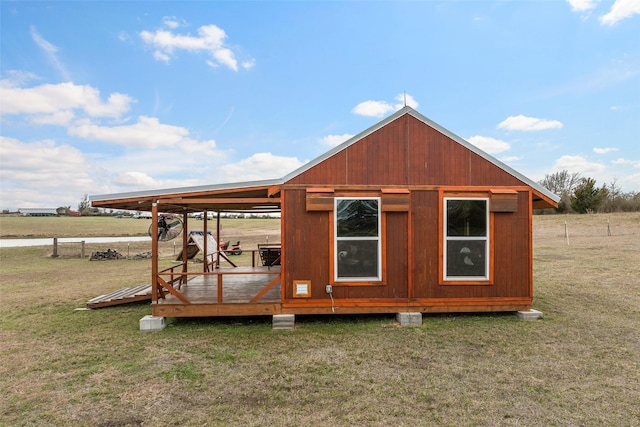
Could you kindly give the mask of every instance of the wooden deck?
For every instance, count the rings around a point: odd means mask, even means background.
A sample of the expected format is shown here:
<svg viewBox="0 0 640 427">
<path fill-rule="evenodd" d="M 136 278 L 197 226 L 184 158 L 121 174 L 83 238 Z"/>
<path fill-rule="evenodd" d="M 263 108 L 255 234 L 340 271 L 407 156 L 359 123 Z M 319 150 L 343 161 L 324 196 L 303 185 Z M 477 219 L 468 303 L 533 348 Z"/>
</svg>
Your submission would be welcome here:
<svg viewBox="0 0 640 427">
<path fill-rule="evenodd" d="M 188 303 L 183 302 L 177 297 L 171 294 L 159 299 L 152 307 L 153 314 L 157 316 L 178 317 L 203 316 L 224 316 L 278 314 L 281 309 L 281 297 L 280 266 L 274 266 L 269 269 L 265 267 L 255 267 L 223 268 L 217 269 L 212 272 L 195 275 L 177 289 L 183 297 L 187 299 Z"/>
</svg>

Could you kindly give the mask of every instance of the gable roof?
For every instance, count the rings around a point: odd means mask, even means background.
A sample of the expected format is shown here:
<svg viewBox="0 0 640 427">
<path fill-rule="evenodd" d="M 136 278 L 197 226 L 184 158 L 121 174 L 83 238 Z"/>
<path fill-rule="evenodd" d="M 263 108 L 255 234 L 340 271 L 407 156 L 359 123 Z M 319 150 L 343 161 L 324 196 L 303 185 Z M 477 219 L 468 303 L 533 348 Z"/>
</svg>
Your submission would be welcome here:
<svg viewBox="0 0 640 427">
<path fill-rule="evenodd" d="M 356 135 L 339 145 L 288 174 L 282 178 L 283 183 L 288 181 L 307 171 L 331 157 L 406 114 L 411 116 L 444 135 L 521 181 L 532 189 L 537 198 L 533 201 L 543 201 L 552 206 L 559 202 L 560 198 L 543 186 L 537 183 L 464 139 L 429 119 L 409 106 L 405 106 L 393 114 L 360 133 Z"/>
<path fill-rule="evenodd" d="M 210 196 L 224 197 L 252 198 L 253 208 L 267 210 L 267 206 L 273 210 L 273 204 L 279 204 L 279 200 L 273 200 L 270 204 L 268 199 L 277 193 L 272 189 L 289 181 L 319 164 L 397 119 L 405 115 L 409 115 L 444 135 L 511 175 L 533 189 L 533 207 L 556 207 L 560 198 L 541 185 L 533 181 L 487 153 L 429 119 L 412 108 L 406 106 L 398 111 L 302 166 L 279 179 L 208 185 L 168 189 L 148 190 L 127 193 L 96 195 L 90 197 L 93 207 L 104 207 L 117 209 L 138 210 L 151 210 L 151 202 L 158 199 L 179 200 L 184 200 L 180 210 L 184 212 L 184 204 L 188 203 L 190 199 L 194 202 L 203 195 Z M 238 203 L 231 202 L 223 204 L 216 204 L 216 209 L 226 210 L 231 209 L 239 209 Z M 196 203 L 188 211 L 201 211 L 208 208 L 207 203 Z M 258 198 L 264 198 L 264 203 L 258 203 Z M 162 210 L 166 212 L 171 210 Z"/>
</svg>

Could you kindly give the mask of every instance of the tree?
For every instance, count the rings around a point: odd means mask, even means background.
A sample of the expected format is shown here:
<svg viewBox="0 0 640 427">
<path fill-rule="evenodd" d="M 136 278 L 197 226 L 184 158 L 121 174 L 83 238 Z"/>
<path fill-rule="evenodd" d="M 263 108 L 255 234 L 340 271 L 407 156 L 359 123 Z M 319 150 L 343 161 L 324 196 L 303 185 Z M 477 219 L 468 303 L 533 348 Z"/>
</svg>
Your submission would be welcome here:
<svg viewBox="0 0 640 427">
<path fill-rule="evenodd" d="M 578 213 L 588 213 L 595 212 L 602 203 L 608 198 L 609 192 L 605 185 L 600 188 L 595 188 L 596 181 L 591 178 L 582 178 L 579 185 L 575 189 L 570 199 L 571 208 Z"/>
<path fill-rule="evenodd" d="M 88 196 L 88 194 L 84 194 L 84 196 L 83 197 L 78 205 L 78 211 L 82 213 L 85 213 L 90 207 L 90 202 Z"/>
<path fill-rule="evenodd" d="M 551 174 L 546 174 L 544 179 L 538 183 L 543 186 L 561 198 L 557 210 L 559 212 L 568 212 L 570 205 L 570 198 L 575 189 L 581 181 L 580 173 L 570 173 L 566 170 L 565 170 Z"/>
</svg>

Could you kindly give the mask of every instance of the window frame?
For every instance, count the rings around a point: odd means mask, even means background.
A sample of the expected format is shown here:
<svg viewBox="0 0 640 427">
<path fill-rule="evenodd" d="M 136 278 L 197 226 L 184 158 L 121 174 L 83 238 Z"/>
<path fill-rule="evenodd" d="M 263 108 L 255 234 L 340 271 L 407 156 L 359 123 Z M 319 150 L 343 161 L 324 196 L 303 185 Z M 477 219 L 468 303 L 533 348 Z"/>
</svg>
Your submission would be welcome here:
<svg viewBox="0 0 640 427">
<path fill-rule="evenodd" d="M 440 253 L 439 259 L 440 281 L 440 285 L 486 285 L 493 284 L 494 273 L 493 250 L 494 241 L 493 236 L 493 214 L 491 211 L 491 201 L 489 195 L 485 193 L 466 193 L 455 192 L 455 194 L 442 194 L 440 198 L 441 203 L 440 210 L 440 225 L 439 229 L 441 234 L 439 251 Z M 486 231 L 484 236 L 448 236 L 448 202 L 452 200 L 485 201 Z M 448 243 L 451 241 L 484 241 L 484 249 L 485 253 L 484 266 L 485 272 L 484 276 L 449 276 L 447 269 Z"/>
<path fill-rule="evenodd" d="M 339 286 L 346 286 L 353 285 L 357 286 L 368 285 L 376 285 L 383 284 L 384 280 L 384 264 L 385 260 L 384 245 L 385 223 L 384 216 L 384 212 L 382 208 L 382 198 L 378 196 L 364 196 L 355 195 L 351 196 L 338 196 L 334 197 L 334 205 L 331 214 L 331 219 L 333 223 L 331 240 L 332 242 L 331 284 Z M 346 200 L 377 200 L 377 231 L 378 233 L 376 237 L 338 237 L 338 225 L 337 210 L 339 202 Z M 338 242 L 347 240 L 366 241 L 371 241 L 375 240 L 377 243 L 377 276 L 350 277 L 338 277 L 338 265 L 339 259 Z"/>
</svg>

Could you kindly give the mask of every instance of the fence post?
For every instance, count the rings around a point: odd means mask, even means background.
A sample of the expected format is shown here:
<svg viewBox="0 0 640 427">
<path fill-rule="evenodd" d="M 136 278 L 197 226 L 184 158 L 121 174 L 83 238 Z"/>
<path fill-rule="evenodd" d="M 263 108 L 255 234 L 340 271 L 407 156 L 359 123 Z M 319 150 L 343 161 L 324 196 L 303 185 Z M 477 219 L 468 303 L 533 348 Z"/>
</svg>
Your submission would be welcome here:
<svg viewBox="0 0 640 427">
<path fill-rule="evenodd" d="M 607 223 L 607 236 L 611 236 L 610 221 L 608 218 Z"/>
<path fill-rule="evenodd" d="M 58 241 L 57 237 L 54 237 L 53 240 L 53 252 L 52 257 L 58 257 L 58 250 L 57 252 L 58 246 Z"/>
<path fill-rule="evenodd" d="M 567 244 L 568 246 L 569 244 L 569 238 L 567 222 L 565 220 L 565 236 Z"/>
<path fill-rule="evenodd" d="M 81 259 L 84 259 L 85 257 L 85 241 L 83 241 L 85 240 L 81 241 Z"/>
</svg>

